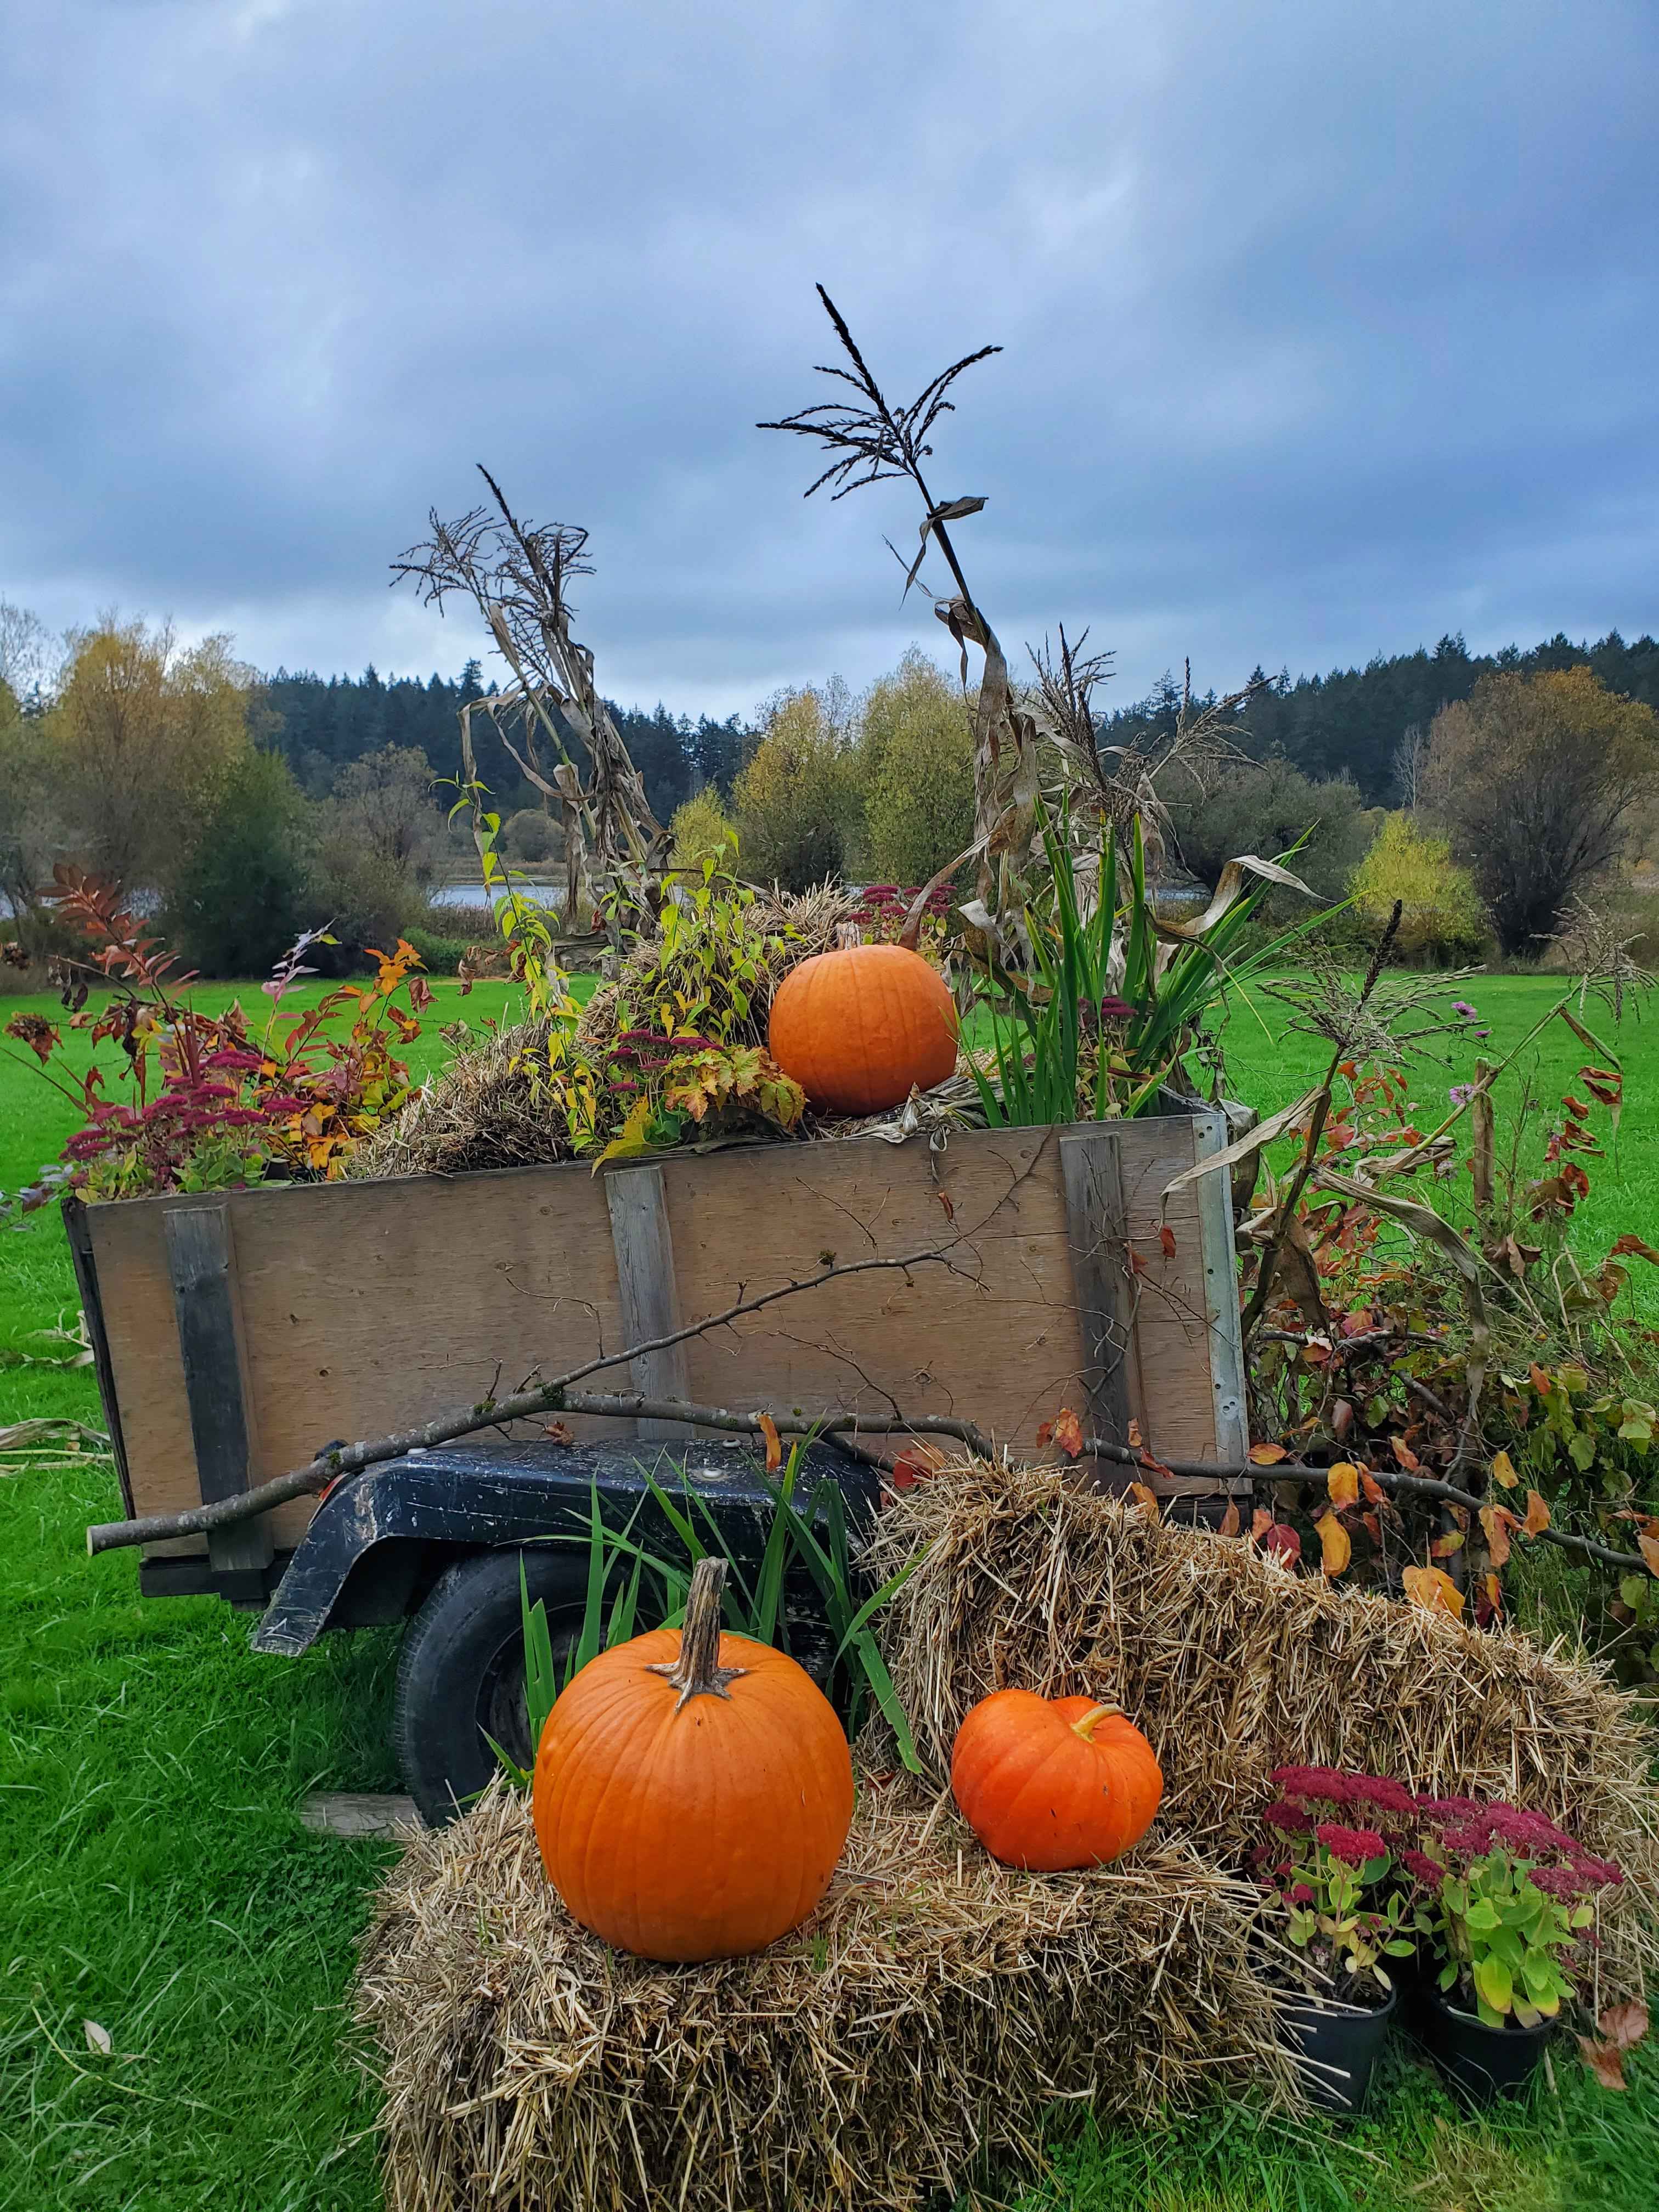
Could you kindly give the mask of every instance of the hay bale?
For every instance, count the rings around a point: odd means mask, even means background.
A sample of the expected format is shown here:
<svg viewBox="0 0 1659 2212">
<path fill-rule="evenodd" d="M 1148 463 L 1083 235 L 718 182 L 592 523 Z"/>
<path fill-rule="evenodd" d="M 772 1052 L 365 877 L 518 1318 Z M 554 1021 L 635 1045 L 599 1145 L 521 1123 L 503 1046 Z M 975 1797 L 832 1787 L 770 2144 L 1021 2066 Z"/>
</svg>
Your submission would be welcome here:
<svg viewBox="0 0 1659 2212">
<path fill-rule="evenodd" d="M 1631 1881 L 1604 1909 L 1604 1958 L 1626 1989 L 1659 1964 L 1659 1796 L 1647 1780 L 1655 1744 L 1635 1697 L 1618 1690 L 1601 1669 L 1513 1632 L 1482 1632 L 1383 1596 L 1295 1574 L 1238 1540 L 1152 1522 L 1139 1507 L 1082 1490 L 1060 1469 L 1004 1469 L 972 1462 L 950 1466 L 884 1511 L 868 1568 L 877 1580 L 917 1563 L 884 1619 L 890 1668 L 922 1755 L 943 1774 L 960 1718 L 978 1698 L 1008 1685 L 1117 1701 L 1153 1741 L 1167 1784 L 1155 1835 L 1180 1835 L 1217 1864 L 1243 1864 L 1278 1765 L 1318 1764 L 1395 1776 L 1419 1790 L 1504 1797 L 1546 1814 L 1625 1868 Z"/>
<path fill-rule="evenodd" d="M 1029 2162 L 1054 2100 L 1088 2100 L 1099 2115 L 1145 2117 L 1253 2079 L 1293 2094 L 1272 2030 L 1271 2001 L 1247 1968 L 1254 1894 L 1172 1843 L 1086 1875 L 1024 1876 L 994 1866 L 949 1810 L 897 1778 L 866 1775 L 848 1850 L 823 1904 L 805 1928 L 756 1957 L 688 1968 L 656 1966 L 613 1952 L 572 1923 L 544 1879 L 524 1798 L 498 1787 L 453 1826 L 418 1838 L 381 1887 L 359 1972 L 356 2012 L 383 2050 L 385 2172 L 392 2212 L 807 2212 L 834 2204 L 910 2208 L 933 2189 L 958 2190 L 980 2155 Z"/>
</svg>

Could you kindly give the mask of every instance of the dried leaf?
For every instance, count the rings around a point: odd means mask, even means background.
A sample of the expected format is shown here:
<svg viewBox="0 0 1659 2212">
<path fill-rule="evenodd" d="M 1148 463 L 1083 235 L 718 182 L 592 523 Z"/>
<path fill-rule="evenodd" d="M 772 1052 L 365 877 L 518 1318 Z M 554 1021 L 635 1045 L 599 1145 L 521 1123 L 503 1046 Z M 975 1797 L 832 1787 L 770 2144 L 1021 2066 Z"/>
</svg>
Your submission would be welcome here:
<svg viewBox="0 0 1659 2212">
<path fill-rule="evenodd" d="M 1339 1509 L 1357 1505 L 1360 1492 L 1360 1470 L 1350 1462 L 1338 1462 L 1329 1468 L 1327 1474 L 1327 1490 L 1331 1504 Z"/>
<path fill-rule="evenodd" d="M 1200 939 L 1224 917 L 1249 888 L 1247 878 L 1253 875 L 1267 882 L 1299 890 L 1310 897 L 1317 896 L 1302 879 L 1277 864 L 1249 854 L 1231 857 L 1224 865 L 1210 903 L 1199 915 L 1182 921 L 1166 920 L 1154 915 L 1152 918 L 1156 934 L 1167 941 L 1188 942 Z"/>
<path fill-rule="evenodd" d="M 1276 1443 L 1262 1443 L 1251 1446 L 1249 1455 L 1249 1461 L 1255 1465 L 1266 1466 L 1277 1464 L 1285 1460 L 1288 1455 L 1284 1447 Z"/>
<path fill-rule="evenodd" d="M 1638 1537 L 1638 1547 L 1650 1573 L 1659 1578 L 1659 1540 L 1644 1534 Z"/>
<path fill-rule="evenodd" d="M 110 2033 L 102 2025 L 87 2017 L 82 2022 L 84 2037 L 88 2051 L 106 2057 L 112 2054 L 112 2044 Z"/>
<path fill-rule="evenodd" d="M 563 1420 L 556 1419 L 544 1425 L 543 1435 L 547 1441 L 561 1448 L 573 1447 L 575 1441 L 573 1431 Z"/>
<path fill-rule="evenodd" d="M 1253 1515 L 1250 1537 L 1253 1543 L 1263 1540 L 1274 1524 L 1273 1515 L 1264 1508 L 1256 1508 Z"/>
<path fill-rule="evenodd" d="M 1480 1518 L 1486 1540 L 1492 1567 L 1500 1569 L 1507 1563 L 1510 1552 L 1510 1532 L 1520 1525 L 1516 1516 L 1504 1507 L 1490 1505 L 1480 1508 Z"/>
<path fill-rule="evenodd" d="M 954 1203 L 947 1191 L 939 1188 L 934 1194 L 944 1212 L 948 1221 L 954 1224 Z"/>
<path fill-rule="evenodd" d="M 1401 1578 L 1406 1595 L 1413 1604 L 1430 1612 L 1440 1611 L 1461 1619 L 1464 1607 L 1464 1595 L 1444 1570 L 1431 1566 L 1413 1566 L 1404 1569 Z"/>
<path fill-rule="evenodd" d="M 1251 1158 L 1280 1137 L 1304 1124 L 1322 1093 L 1316 1088 L 1263 1121 L 1231 1143 L 1179 1173 L 1162 1188 L 1160 1205 L 1164 1207 L 1171 1195 L 1204 1176 L 1230 1167 Z"/>
<path fill-rule="evenodd" d="M 1506 1450 L 1500 1450 L 1494 1455 L 1490 1470 L 1493 1479 L 1507 1489 L 1516 1487 L 1520 1479 Z"/>
<path fill-rule="evenodd" d="M 1241 1533 L 1242 1519 L 1237 1501 L 1229 1502 L 1218 1527 L 1218 1534 L 1224 1537 L 1236 1537 Z M 1656 1547 L 1656 1551 L 1659 1553 L 1659 1547 Z"/>
<path fill-rule="evenodd" d="M 1612 1247 L 1608 1257 L 1612 1259 L 1630 1255 L 1639 1256 L 1652 1263 L 1659 1264 L 1659 1250 L 1633 1234 L 1626 1233 L 1620 1236 Z"/>
<path fill-rule="evenodd" d="M 1138 1420 L 1132 1418 L 1128 1424 L 1127 1441 L 1129 1447 L 1138 1451 L 1144 1448 L 1144 1442 Z"/>
<path fill-rule="evenodd" d="M 1263 1537 L 1261 1547 L 1265 1553 L 1275 1557 L 1287 1566 L 1293 1567 L 1299 1563 L 1302 1554 L 1302 1543 L 1298 1532 L 1289 1523 L 1271 1522 Z"/>
<path fill-rule="evenodd" d="M 1407 1473 L 1418 1473 L 1421 1468 L 1421 1459 L 1398 1437 L 1391 1439 L 1393 1453 L 1401 1468 Z"/>
<path fill-rule="evenodd" d="M 1341 1575 L 1352 1562 L 1352 1544 L 1348 1533 L 1334 1510 L 1328 1509 L 1319 1518 L 1316 1524 L 1321 1544 L 1322 1571 L 1326 1577 L 1333 1579 Z"/>
<path fill-rule="evenodd" d="M 1176 1255 L 1176 1240 L 1168 1224 L 1161 1224 L 1158 1234 L 1161 1247 L 1165 1259 L 1173 1260 Z"/>
<path fill-rule="evenodd" d="M 1526 1515 L 1519 1525 L 1522 1534 L 1529 1537 L 1536 1536 L 1551 1526 L 1551 1516 L 1548 1505 L 1534 1489 L 1528 1492 Z"/>
<path fill-rule="evenodd" d="M 1161 1518 L 1161 1504 L 1155 1492 L 1147 1485 L 1135 1480 L 1128 1486 L 1127 1495 L 1155 1520 Z"/>
<path fill-rule="evenodd" d="M 1631 1999 L 1608 2005 L 1602 2012 L 1597 2024 L 1602 2036 L 1620 2051 L 1635 2048 L 1645 2039 L 1650 2028 L 1650 2014 L 1646 2004 L 1639 1999 Z"/>
<path fill-rule="evenodd" d="M 1072 1458 L 1076 1458 L 1083 1450 L 1084 1435 L 1079 1417 L 1070 1408 L 1062 1408 L 1052 1422 L 1043 1424 L 1038 1431 L 1038 1443 L 1053 1443 Z"/>
<path fill-rule="evenodd" d="M 761 1413 L 756 1415 L 757 1425 L 765 1440 L 766 1449 L 765 1470 L 768 1474 L 775 1474 L 782 1467 L 783 1456 L 781 1439 L 775 1421 L 768 1413 Z"/>
<path fill-rule="evenodd" d="M 1624 2092 L 1627 2087 L 1623 2069 L 1623 2055 L 1613 2045 L 1579 2034 L 1576 2039 L 1586 2064 L 1604 2087 L 1611 2091 Z"/>
<path fill-rule="evenodd" d="M 1444 1559 L 1451 1556 L 1463 1547 L 1466 1539 L 1462 1530 L 1453 1530 L 1442 1534 L 1434 1540 L 1430 1547 L 1431 1556 L 1435 1559 Z"/>
<path fill-rule="evenodd" d="M 1373 1508 L 1381 1509 L 1388 1503 L 1388 1492 L 1370 1471 L 1362 1470 L 1360 1479 L 1362 1491 L 1367 1501 Z"/>
</svg>

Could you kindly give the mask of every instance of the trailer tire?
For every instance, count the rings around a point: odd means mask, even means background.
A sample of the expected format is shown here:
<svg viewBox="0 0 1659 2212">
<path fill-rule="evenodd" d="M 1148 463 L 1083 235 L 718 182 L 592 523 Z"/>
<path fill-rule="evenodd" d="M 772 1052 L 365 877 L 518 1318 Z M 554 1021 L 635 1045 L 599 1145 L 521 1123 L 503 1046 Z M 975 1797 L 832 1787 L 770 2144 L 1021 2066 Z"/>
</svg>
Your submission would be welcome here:
<svg viewBox="0 0 1659 2212">
<path fill-rule="evenodd" d="M 530 1600 L 545 1604 L 556 1662 L 580 1635 L 587 1577 L 587 1557 L 550 1546 L 493 1550 L 459 1560 L 443 1572 L 406 1632 L 398 1668 L 392 1723 L 393 1746 L 407 1790 L 428 1827 L 453 1820 L 499 1768 L 485 1731 L 522 1765 L 533 1759 L 525 1705 L 520 1570 L 521 1559 Z"/>
</svg>

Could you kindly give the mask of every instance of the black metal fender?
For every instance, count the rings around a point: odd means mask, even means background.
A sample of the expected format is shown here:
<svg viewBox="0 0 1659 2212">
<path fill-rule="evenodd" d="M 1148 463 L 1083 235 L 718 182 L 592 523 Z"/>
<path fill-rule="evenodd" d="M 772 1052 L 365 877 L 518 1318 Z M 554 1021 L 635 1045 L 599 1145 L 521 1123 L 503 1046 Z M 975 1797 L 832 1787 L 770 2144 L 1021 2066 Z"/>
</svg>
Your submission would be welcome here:
<svg viewBox="0 0 1659 2212">
<path fill-rule="evenodd" d="M 673 1557 L 682 1553 L 671 1523 L 648 1487 L 647 1473 L 677 1504 L 686 1484 L 702 1498 L 734 1559 L 759 1561 L 770 1525 L 774 1503 L 754 1448 L 746 1440 L 654 1443 L 629 1440 L 560 1446 L 546 1443 L 483 1448 L 465 1442 L 417 1451 L 344 1477 L 325 1493 L 251 1639 L 256 1652 L 298 1657 L 327 1629 L 394 1621 L 416 1609 L 442 1570 L 462 1554 L 557 1535 L 586 1541 L 595 1498 L 606 1528 L 619 1531 L 632 1521 L 635 1540 Z M 801 1455 L 795 1496 L 801 1500 L 827 1476 L 841 1488 L 854 1548 L 875 1512 L 879 1491 L 873 1470 L 830 1447 L 819 1444 Z"/>
</svg>

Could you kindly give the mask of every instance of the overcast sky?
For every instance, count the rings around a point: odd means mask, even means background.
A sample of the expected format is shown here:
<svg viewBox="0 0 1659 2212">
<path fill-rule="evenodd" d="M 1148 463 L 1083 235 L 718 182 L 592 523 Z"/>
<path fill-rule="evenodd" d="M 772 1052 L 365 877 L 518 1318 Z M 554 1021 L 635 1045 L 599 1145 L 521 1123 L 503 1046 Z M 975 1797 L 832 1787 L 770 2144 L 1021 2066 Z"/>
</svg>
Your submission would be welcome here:
<svg viewBox="0 0 1659 2212">
<path fill-rule="evenodd" d="M 0 592 L 62 627 L 106 607 L 232 633 L 257 665 L 453 672 L 477 641 L 386 586 L 387 562 L 441 511 L 471 505 L 483 459 L 532 518 L 585 523 L 598 562 L 578 622 L 612 696 L 723 712 L 835 671 L 861 684 L 917 636 L 950 657 L 925 599 L 904 606 L 884 534 L 913 546 L 919 514 L 902 486 L 802 502 L 812 450 L 751 425 L 808 402 L 830 343 L 812 288 L 822 278 L 898 396 L 981 343 L 1006 349 L 968 376 L 937 440 L 933 490 L 990 502 L 957 532 L 971 582 L 1011 651 L 1060 620 L 1118 651 L 1121 702 L 1189 653 L 1200 684 L 1361 661 L 1462 628 L 1474 645 L 1659 627 L 1655 273 L 1659 12 L 1651 1 L 1356 0 L 0 0 Z"/>
</svg>

